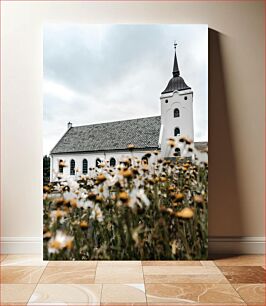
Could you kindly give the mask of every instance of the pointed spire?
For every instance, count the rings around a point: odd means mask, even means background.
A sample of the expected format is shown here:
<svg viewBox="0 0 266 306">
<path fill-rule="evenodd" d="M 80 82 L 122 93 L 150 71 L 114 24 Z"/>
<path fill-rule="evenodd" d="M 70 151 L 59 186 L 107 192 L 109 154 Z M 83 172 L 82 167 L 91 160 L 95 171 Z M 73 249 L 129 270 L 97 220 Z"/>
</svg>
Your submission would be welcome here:
<svg viewBox="0 0 266 306">
<path fill-rule="evenodd" d="M 176 48 L 177 44 L 175 40 L 174 44 L 175 54 L 174 58 L 173 73 L 173 77 L 178 77 L 180 74 L 179 68 L 178 66 L 176 52 Z"/>
</svg>

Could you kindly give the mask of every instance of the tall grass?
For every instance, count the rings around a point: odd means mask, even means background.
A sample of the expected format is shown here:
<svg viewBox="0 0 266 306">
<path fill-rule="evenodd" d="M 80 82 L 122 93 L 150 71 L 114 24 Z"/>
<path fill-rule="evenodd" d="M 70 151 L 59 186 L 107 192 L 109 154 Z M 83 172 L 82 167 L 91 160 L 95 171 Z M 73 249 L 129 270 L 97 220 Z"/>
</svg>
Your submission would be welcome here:
<svg viewBox="0 0 266 306">
<path fill-rule="evenodd" d="M 197 158 L 195 149 L 190 141 L 182 137 L 178 145 L 181 149 L 182 157 L 175 156 L 176 141 L 169 139 L 169 153 L 173 158 L 161 159 L 158 152 L 148 153 L 145 159 L 140 160 L 134 156 L 134 146 L 128 147 L 132 152 L 128 158 L 121 160 L 117 167 L 110 167 L 107 162 L 100 164 L 100 168 L 90 169 L 89 174 L 85 176 L 77 176 L 77 180 L 62 180 L 44 186 L 44 258 L 51 260 L 161 260 L 200 259 L 207 258 L 208 238 L 208 210 L 207 206 L 208 196 L 208 165 L 206 161 L 201 161 Z"/>
</svg>

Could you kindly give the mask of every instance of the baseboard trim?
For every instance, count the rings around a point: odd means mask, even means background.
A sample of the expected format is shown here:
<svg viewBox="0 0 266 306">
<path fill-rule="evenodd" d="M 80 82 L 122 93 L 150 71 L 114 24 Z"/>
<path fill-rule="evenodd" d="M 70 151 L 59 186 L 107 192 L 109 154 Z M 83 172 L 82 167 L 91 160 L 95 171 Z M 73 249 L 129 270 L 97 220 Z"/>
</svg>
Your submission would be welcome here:
<svg viewBox="0 0 266 306">
<path fill-rule="evenodd" d="M 41 254 L 42 252 L 42 238 L 38 237 L 1 237 L 1 253 L 4 254 Z"/>
<path fill-rule="evenodd" d="M 265 254 L 265 237 L 210 237 L 209 240 L 209 253 L 210 255 L 215 254 Z"/>
<path fill-rule="evenodd" d="M 265 237 L 209 237 L 209 255 L 216 254 L 265 254 Z M 1 254 L 35 254 L 42 253 L 42 239 L 39 237 L 1 237 Z"/>
</svg>

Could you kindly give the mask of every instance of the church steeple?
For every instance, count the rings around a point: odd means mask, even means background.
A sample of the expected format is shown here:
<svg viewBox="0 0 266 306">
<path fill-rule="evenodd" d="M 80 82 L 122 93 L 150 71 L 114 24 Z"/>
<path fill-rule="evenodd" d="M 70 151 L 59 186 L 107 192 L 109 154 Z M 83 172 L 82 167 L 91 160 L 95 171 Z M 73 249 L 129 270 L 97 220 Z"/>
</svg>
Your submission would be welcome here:
<svg viewBox="0 0 266 306">
<path fill-rule="evenodd" d="M 168 83 L 167 87 L 165 89 L 162 93 L 163 94 L 173 92 L 176 90 L 179 91 L 191 89 L 185 82 L 183 78 L 180 75 L 180 73 L 178 65 L 176 53 L 176 48 L 177 44 L 175 41 L 174 45 L 175 53 L 174 58 L 173 73 L 172 71 L 173 76 Z"/>
<path fill-rule="evenodd" d="M 176 50 L 177 43 L 175 41 L 174 45 L 175 53 L 174 59 L 173 72 L 173 77 L 177 77 L 181 74 L 180 73 L 177 61 Z"/>
<path fill-rule="evenodd" d="M 193 92 L 191 88 L 186 84 L 184 80 L 180 75 L 177 58 L 176 49 L 177 44 L 175 41 L 174 46 L 174 60 L 172 73 L 173 75 L 164 91 L 162 92 L 160 97 L 161 105 L 161 127 L 159 141 L 159 145 L 161 149 L 161 155 L 164 157 L 169 157 L 169 147 L 167 143 L 168 139 L 173 137 L 178 140 L 182 135 L 194 140 L 193 115 Z M 170 57 L 169 62 L 171 66 L 172 63 L 172 59 Z M 188 62 L 185 64 L 189 65 L 192 63 Z M 186 69 L 184 66 L 184 70 Z"/>
</svg>

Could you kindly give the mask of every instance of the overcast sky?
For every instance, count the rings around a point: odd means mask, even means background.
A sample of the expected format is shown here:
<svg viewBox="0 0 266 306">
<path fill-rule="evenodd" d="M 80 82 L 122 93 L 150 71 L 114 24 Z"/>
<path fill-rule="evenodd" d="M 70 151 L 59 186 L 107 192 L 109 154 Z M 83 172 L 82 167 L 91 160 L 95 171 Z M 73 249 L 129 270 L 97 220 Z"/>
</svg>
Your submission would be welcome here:
<svg viewBox="0 0 266 306">
<path fill-rule="evenodd" d="M 73 126 L 104 122 L 160 115 L 160 94 L 165 88 L 172 75 L 174 53 L 173 42 L 177 40 L 177 58 L 181 75 L 194 92 L 194 131 L 195 141 L 206 141 L 208 137 L 208 31 L 207 25 L 95 25 L 73 24 L 46 24 L 44 28 L 44 42 L 43 46 L 44 66 L 44 80 L 43 84 L 44 102 L 44 154 L 48 154 L 66 130 L 68 121 L 72 122 Z"/>
</svg>

